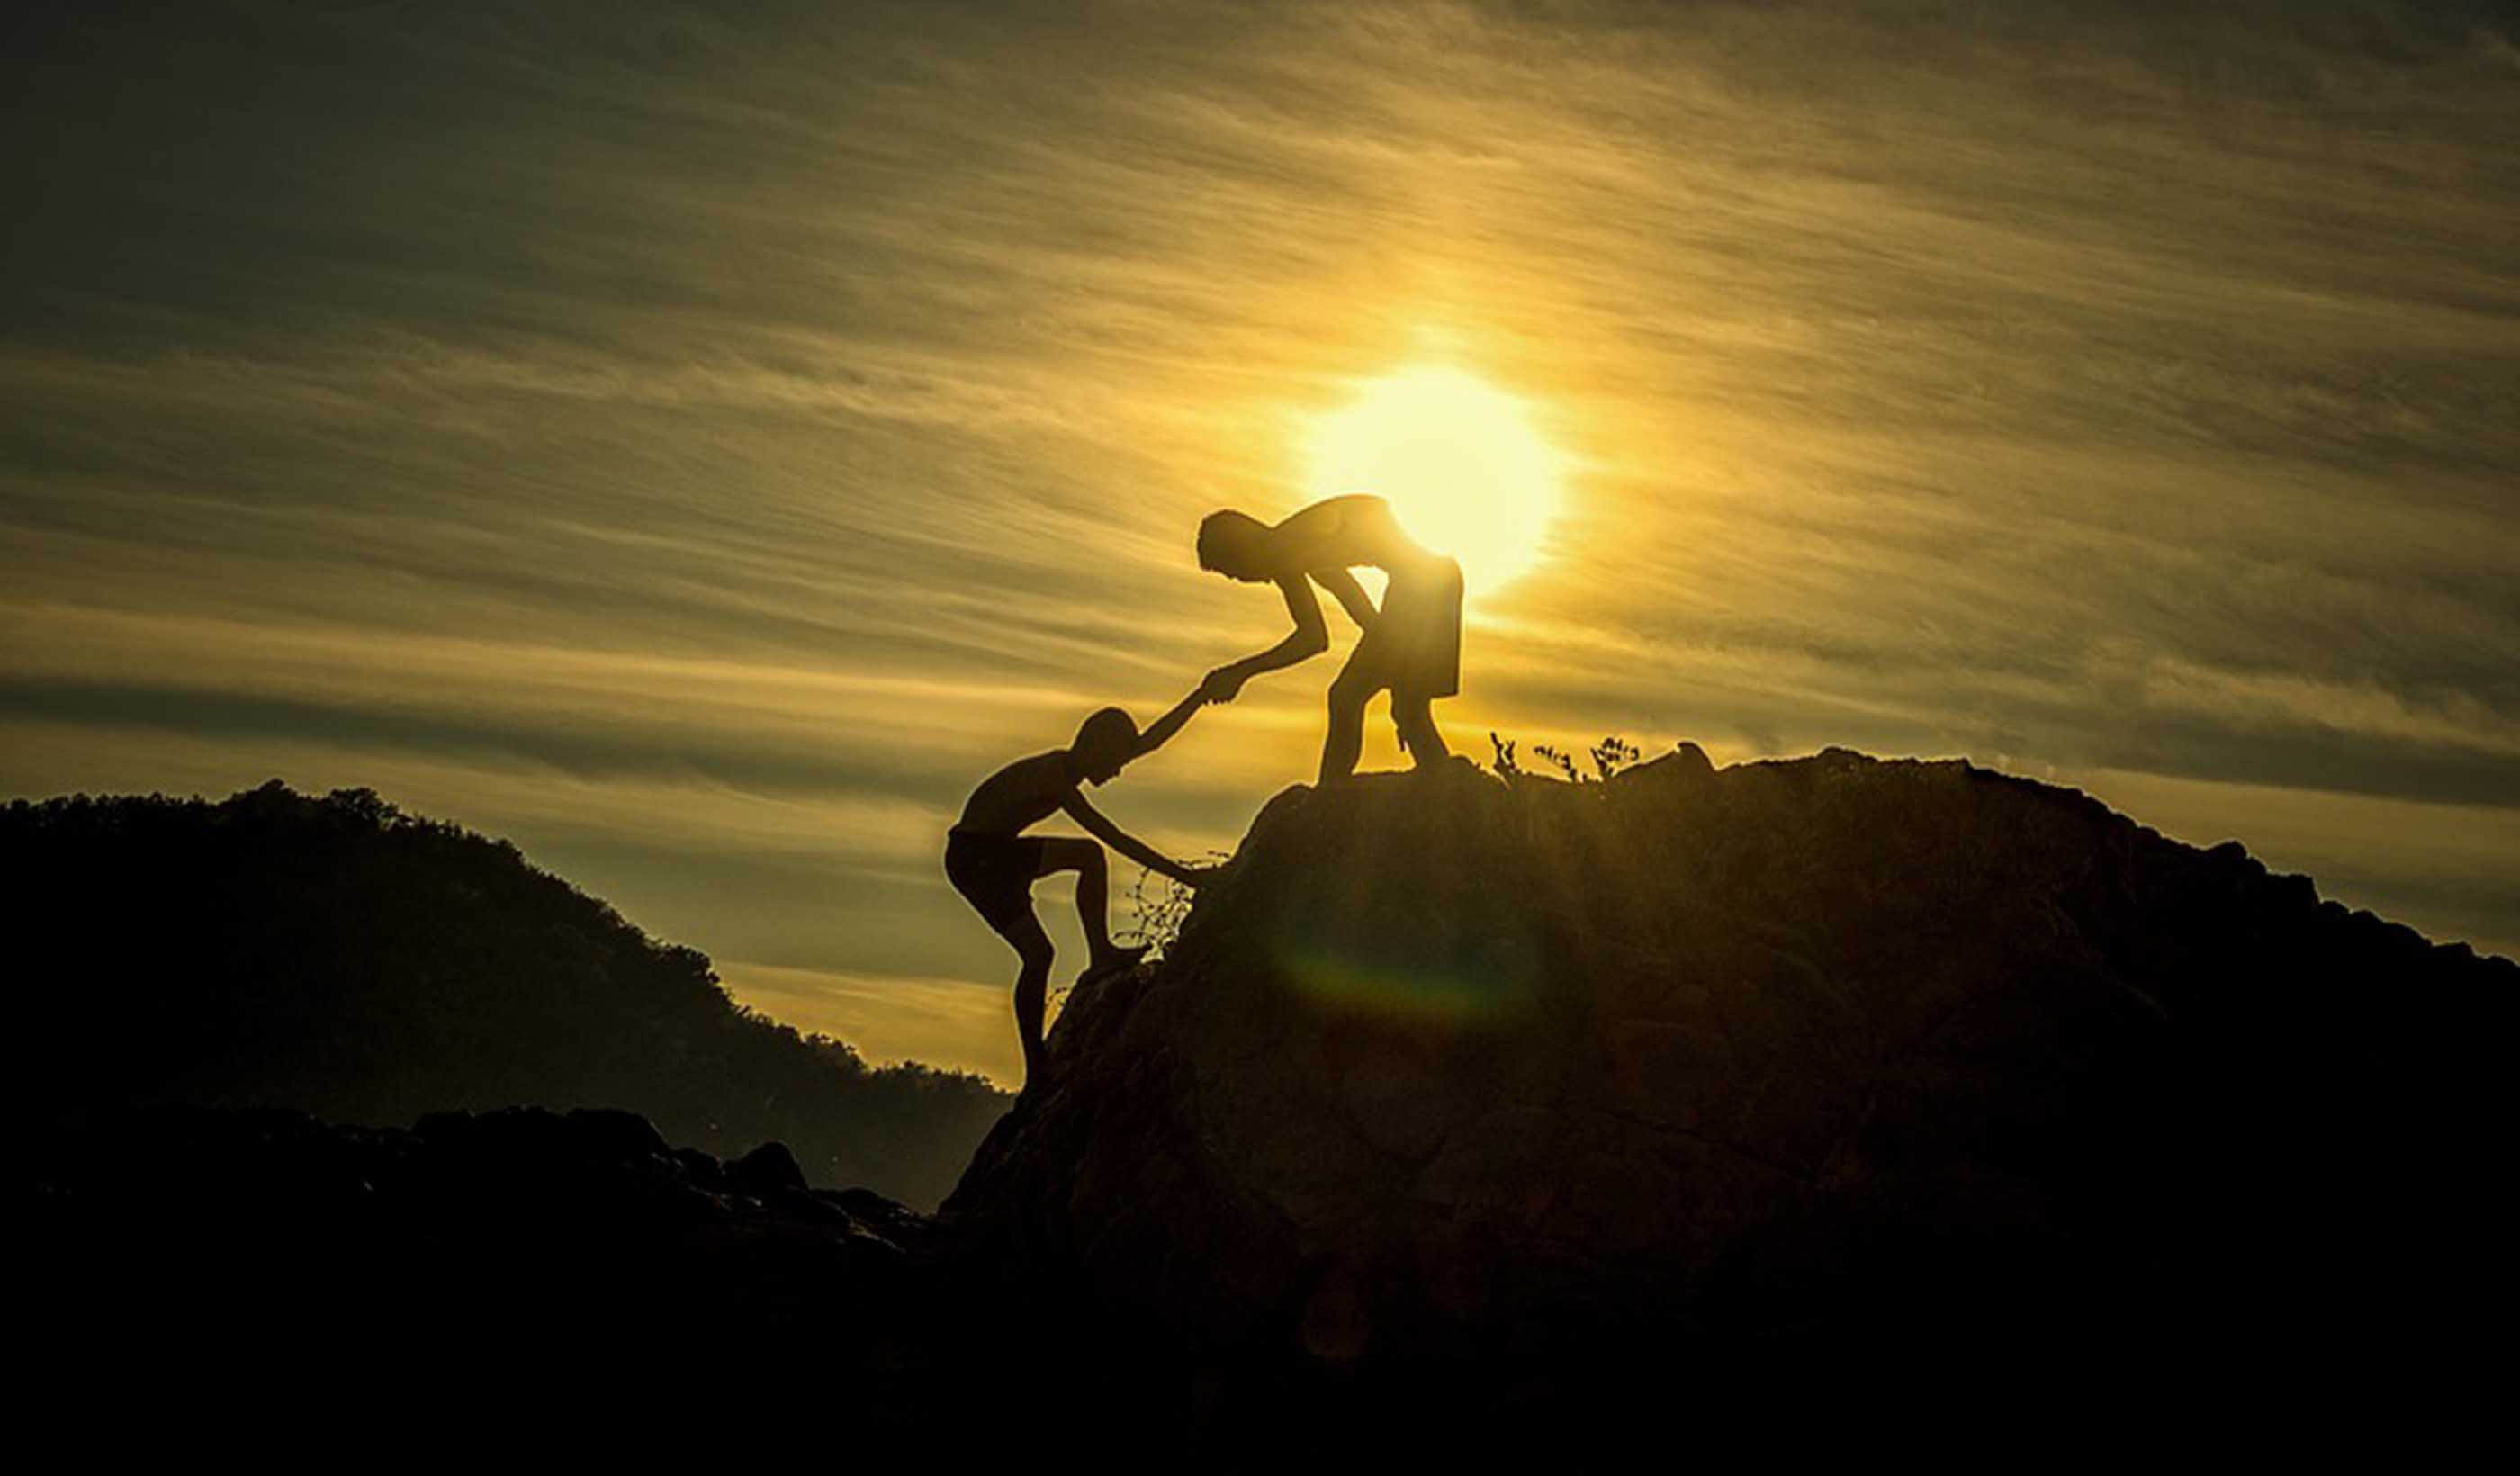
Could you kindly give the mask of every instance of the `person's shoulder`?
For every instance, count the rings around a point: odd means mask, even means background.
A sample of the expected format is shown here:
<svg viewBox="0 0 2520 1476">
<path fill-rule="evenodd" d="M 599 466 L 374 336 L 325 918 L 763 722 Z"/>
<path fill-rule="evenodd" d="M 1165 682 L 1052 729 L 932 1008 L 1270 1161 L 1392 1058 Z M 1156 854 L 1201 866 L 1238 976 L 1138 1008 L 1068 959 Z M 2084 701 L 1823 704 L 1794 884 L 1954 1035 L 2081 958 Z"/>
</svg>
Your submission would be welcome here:
<svg viewBox="0 0 2520 1476">
<path fill-rule="evenodd" d="M 1386 499 L 1376 494 L 1359 492 L 1336 495 L 1312 504 L 1296 515 L 1311 517 L 1321 521 L 1344 525 L 1367 519 L 1390 515 Z"/>
</svg>

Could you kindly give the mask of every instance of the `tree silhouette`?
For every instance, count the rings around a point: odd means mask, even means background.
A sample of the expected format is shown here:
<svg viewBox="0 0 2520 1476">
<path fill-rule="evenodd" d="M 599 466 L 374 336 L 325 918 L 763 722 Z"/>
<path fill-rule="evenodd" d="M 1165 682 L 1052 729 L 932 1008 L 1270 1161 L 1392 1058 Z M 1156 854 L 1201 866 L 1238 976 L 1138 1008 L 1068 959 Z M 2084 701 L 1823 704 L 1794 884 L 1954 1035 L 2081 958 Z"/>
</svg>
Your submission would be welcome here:
<svg viewBox="0 0 2520 1476">
<path fill-rule="evenodd" d="M 730 1155 L 771 1139 L 787 1141 L 816 1183 L 864 1185 L 922 1206 L 940 1198 L 1008 1098 L 982 1078 L 915 1064 L 873 1069 L 843 1041 L 801 1033 L 735 1004 L 700 951 L 652 940 L 607 904 L 527 864 L 514 845 L 403 812 L 364 787 L 310 798 L 275 781 L 218 803 L 156 796 L 16 801 L 0 812 L 0 885 L 13 906 L 20 981 L 9 1062 L 32 1100 L 64 1113 L 150 1102 L 293 1106 L 341 1122 L 405 1123 L 428 1111 L 517 1104 L 624 1106 L 648 1115 L 673 1141 Z"/>
</svg>

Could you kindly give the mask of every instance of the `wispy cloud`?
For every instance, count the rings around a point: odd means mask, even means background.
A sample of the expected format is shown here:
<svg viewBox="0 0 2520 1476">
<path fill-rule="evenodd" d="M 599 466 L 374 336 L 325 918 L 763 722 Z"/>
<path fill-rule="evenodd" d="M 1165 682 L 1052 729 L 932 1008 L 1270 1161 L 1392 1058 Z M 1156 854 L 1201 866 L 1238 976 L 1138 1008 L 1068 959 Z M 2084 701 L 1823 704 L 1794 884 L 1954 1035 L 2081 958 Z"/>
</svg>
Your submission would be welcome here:
<svg viewBox="0 0 2520 1476">
<path fill-rule="evenodd" d="M 1036 6 L 593 4 L 296 8 L 269 45 L 205 10 L 100 1 L 15 31 L 1 78 L 47 126 L 0 240 L 0 772 L 17 790 L 360 783 L 520 840 L 647 923 L 747 964 L 801 1016 L 827 989 L 878 1039 L 888 978 L 996 980 L 1007 962 L 936 876 L 929 847 L 972 780 L 1111 700 L 1150 716 L 1214 665 L 1276 638 L 1274 597 L 1198 574 L 1189 530 L 1212 507 L 1291 505 L 1301 424 L 1377 373 L 1443 358 L 1523 395 L 1575 468 L 1552 560 L 1475 606 L 1457 739 L 1699 738 L 1725 759 L 1838 742 L 2080 775 L 2152 824 L 2259 837 L 2431 928 L 2520 937 L 2520 902 L 2474 880 L 2511 871 L 2490 838 L 2519 807 L 2520 275 L 2510 259 L 2512 32 L 2506 7 L 2269 1 L 2188 10 L 2050 4 Z M 1108 806 L 1166 844 L 1203 849 L 1310 766 L 1326 661 L 1257 685 L 1113 786 Z"/>
</svg>

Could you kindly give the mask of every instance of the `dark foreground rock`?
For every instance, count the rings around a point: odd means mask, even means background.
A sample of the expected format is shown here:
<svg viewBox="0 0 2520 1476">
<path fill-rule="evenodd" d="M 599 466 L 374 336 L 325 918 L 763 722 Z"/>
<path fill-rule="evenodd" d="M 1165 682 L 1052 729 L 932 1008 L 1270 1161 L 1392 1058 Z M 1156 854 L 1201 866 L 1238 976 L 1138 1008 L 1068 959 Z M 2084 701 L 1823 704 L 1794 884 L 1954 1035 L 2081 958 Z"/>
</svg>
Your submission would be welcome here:
<svg viewBox="0 0 2520 1476">
<path fill-rule="evenodd" d="M 730 1161 L 672 1143 L 629 1111 L 522 1108 L 432 1115 L 409 1130 L 332 1125 L 289 1110 L 164 1107 L 56 1121 L 13 1156 L 6 1209 L 20 1274 L 9 1304 L 12 1336 L 38 1357 L 29 1404 L 49 1422 L 159 1431 L 190 1448 L 200 1437 L 167 1413 L 172 1400 L 252 1423 L 257 1449 L 381 1452 L 415 1441 L 507 1442 L 522 1429 L 599 1444 L 636 1438 L 652 1459 L 696 1440 L 734 1445 L 755 1462 L 830 1443 L 852 1458 L 894 1449 L 929 1452 L 952 1470 L 1017 1457 L 1079 1406 L 1129 1409 L 1094 1449 L 1125 1463 L 1196 1449 L 1192 1395 L 1155 1343 L 1121 1344 L 1099 1319 L 1058 1326 L 942 1235 L 932 1219 L 868 1190 L 811 1188 L 784 1144 L 766 1143 Z"/>
<path fill-rule="evenodd" d="M 868 1192 L 808 1189 L 786 1148 L 772 1143 L 734 1163 L 669 1145 L 645 1119 L 626 1111 L 520 1109 L 431 1115 L 410 1130 L 334 1126 L 286 1110 L 159 1108 L 61 1125 L 32 1150 L 15 1222 L 33 1264 L 51 1269 L 19 1307 L 19 1330 L 58 1349 L 192 1342 L 238 1357 L 314 1351 L 485 1354 L 522 1341 L 551 1350 L 618 1344 L 692 1349 L 814 1341 L 836 1371 L 916 1376 L 927 1351 L 918 1331 L 933 1236 L 927 1220 Z"/>
<path fill-rule="evenodd" d="M 2199 851 L 2147 831 L 2085 796 L 1955 763 L 1882 763 L 1845 752 L 1716 772 L 1691 748 L 1598 784 L 1505 783 L 1468 772 L 1370 778 L 1336 791 L 1289 790 L 1268 808 L 1163 964 L 1070 1000 L 1053 1037 L 1055 1070 L 992 1133 L 943 1214 L 1019 1280 L 1135 1322 L 1203 1373 L 1215 1420 L 1279 1431 L 1290 1407 L 1339 1420 L 1559 1421 L 1571 1408 L 1624 1410 L 1912 1378 L 1984 1390 L 2002 1377 L 2099 1388 L 2125 1378 L 2389 1382 L 2449 1357 L 2454 1308 L 2510 1307 L 2500 1264 L 2512 1222 L 2498 1182 L 2511 1114 L 2498 1084 L 2520 995 L 2520 970 L 2321 900 L 2307 877 L 2272 875 L 2234 844 Z"/>
</svg>

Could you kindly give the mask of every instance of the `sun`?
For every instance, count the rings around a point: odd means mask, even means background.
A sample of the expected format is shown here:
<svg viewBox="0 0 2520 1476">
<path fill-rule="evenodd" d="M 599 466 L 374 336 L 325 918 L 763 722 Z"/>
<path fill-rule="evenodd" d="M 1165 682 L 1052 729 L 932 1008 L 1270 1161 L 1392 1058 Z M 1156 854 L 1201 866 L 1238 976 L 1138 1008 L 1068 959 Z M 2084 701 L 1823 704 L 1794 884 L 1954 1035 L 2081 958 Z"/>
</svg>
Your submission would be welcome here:
<svg viewBox="0 0 2520 1476">
<path fill-rule="evenodd" d="M 1444 366 L 1419 366 L 1363 383 L 1351 404 L 1317 418 L 1310 428 L 1308 477 L 1314 496 L 1368 491 L 1384 497 L 1409 534 L 1428 548 L 1458 559 L 1471 595 L 1496 590 L 1538 564 L 1560 501 L 1560 458 L 1533 426 L 1526 403 L 1466 372 Z"/>
</svg>

